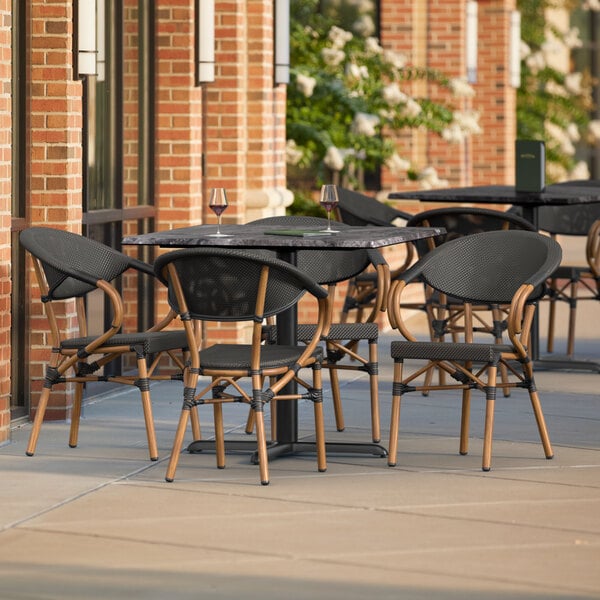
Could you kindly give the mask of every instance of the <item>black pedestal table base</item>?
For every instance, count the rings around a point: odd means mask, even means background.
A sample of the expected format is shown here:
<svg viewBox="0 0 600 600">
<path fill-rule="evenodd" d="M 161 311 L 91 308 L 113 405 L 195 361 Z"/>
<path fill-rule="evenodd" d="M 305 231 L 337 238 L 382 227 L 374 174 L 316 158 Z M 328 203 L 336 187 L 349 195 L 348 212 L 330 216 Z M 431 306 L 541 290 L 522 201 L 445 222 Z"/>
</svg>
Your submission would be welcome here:
<svg viewBox="0 0 600 600">
<path fill-rule="evenodd" d="M 600 373 L 600 363 L 589 360 L 579 360 L 566 357 L 562 358 L 556 357 L 542 357 L 534 360 L 534 367 L 535 371 L 553 370 L 571 371 L 580 372 L 582 371 Z"/>
<path fill-rule="evenodd" d="M 384 458 L 389 455 L 385 447 L 375 443 L 333 442 L 326 442 L 326 451 L 328 455 L 337 454 L 357 454 Z M 316 443 L 307 441 L 285 442 L 270 441 L 267 445 L 267 451 L 269 460 L 307 453 L 316 453 Z M 252 464 L 258 464 L 258 455 L 256 449 L 256 442 L 252 440 L 240 440 L 236 441 L 226 441 L 226 452 L 243 452 L 252 453 L 251 460 Z M 211 440 L 195 440 L 188 445 L 187 451 L 194 454 L 206 451 L 215 451 L 215 442 Z"/>
</svg>

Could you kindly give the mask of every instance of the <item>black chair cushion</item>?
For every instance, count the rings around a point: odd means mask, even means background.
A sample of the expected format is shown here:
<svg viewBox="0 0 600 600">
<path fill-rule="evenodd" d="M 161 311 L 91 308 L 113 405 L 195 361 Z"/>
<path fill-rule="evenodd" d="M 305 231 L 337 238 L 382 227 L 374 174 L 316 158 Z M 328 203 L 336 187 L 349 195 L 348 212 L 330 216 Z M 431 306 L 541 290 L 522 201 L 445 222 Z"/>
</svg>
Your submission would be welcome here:
<svg viewBox="0 0 600 600">
<path fill-rule="evenodd" d="M 509 345 L 492 344 L 470 343 L 428 342 L 394 341 L 391 345 L 391 357 L 397 359 L 449 360 L 461 362 L 466 361 L 483 362 L 492 364 L 498 362 L 502 353 L 514 353 L 514 348 Z"/>
<path fill-rule="evenodd" d="M 151 354 L 164 351 L 175 348 L 188 349 L 186 335 L 183 330 L 167 330 L 163 331 L 126 334 L 128 333 L 117 334 L 111 337 L 102 347 L 130 346 L 137 346 L 141 345 L 142 349 L 145 354 Z M 78 349 L 83 348 L 97 339 L 95 336 L 82 337 L 69 339 L 61 341 L 61 349 Z"/>
</svg>

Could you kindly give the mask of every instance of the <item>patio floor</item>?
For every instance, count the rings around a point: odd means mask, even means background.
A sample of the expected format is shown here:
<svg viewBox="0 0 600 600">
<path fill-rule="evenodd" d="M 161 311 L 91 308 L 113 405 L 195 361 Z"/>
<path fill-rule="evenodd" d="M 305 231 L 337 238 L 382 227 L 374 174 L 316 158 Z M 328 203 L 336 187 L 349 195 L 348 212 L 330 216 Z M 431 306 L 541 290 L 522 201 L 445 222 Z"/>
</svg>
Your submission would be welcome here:
<svg viewBox="0 0 600 600">
<path fill-rule="evenodd" d="M 12 442 L 0 448 L 2 515 L 0 519 L 0 597 L 8 599 L 182 598 L 341 599 L 551 599 L 600 598 L 600 415 L 599 374 L 539 371 L 537 381 L 555 453 L 553 461 L 545 460 L 525 391 L 498 398 L 492 468 L 487 474 L 480 470 L 484 404 L 481 394 L 474 396 L 469 456 L 458 455 L 459 399 L 450 395 L 409 395 L 404 399 L 397 468 L 389 468 L 383 458 L 330 454 L 327 473 L 318 473 L 313 455 L 271 461 L 271 484 L 263 488 L 246 454 L 229 454 L 226 470 L 216 469 L 214 454 L 182 455 L 174 483 L 164 482 L 166 463 L 181 403 L 181 383 L 156 384 L 152 389 L 161 460 L 149 463 L 137 390 L 119 391 L 94 397 L 85 407 L 78 449 L 67 448 L 67 423 L 46 423 L 34 458 L 23 455 L 30 425 L 14 429 Z M 369 441 L 368 379 L 353 374 L 344 378 L 345 433 L 333 431 L 329 389 L 326 394 L 328 440 Z M 380 339 L 383 443 L 386 447 L 391 388 L 390 333 Z M 597 306 L 589 306 L 590 317 L 580 316 L 582 333 L 577 342 L 577 356 L 599 357 Z M 246 410 L 237 405 L 225 407 L 229 436 L 248 438 L 243 432 Z M 309 436 L 312 430 L 312 408 L 300 405 L 300 428 Z M 210 437 L 211 409 L 203 409 L 204 435 Z"/>
</svg>

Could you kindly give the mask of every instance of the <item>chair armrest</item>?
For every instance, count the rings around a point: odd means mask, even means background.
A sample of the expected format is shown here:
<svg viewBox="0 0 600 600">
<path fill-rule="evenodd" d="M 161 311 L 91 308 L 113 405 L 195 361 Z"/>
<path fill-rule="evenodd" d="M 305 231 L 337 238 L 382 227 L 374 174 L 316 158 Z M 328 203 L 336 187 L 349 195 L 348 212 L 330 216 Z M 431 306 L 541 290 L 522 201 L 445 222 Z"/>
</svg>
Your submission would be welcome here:
<svg viewBox="0 0 600 600">
<path fill-rule="evenodd" d="M 171 324 L 177 317 L 177 313 L 172 309 L 170 309 L 167 315 L 165 315 L 162 319 L 146 331 L 150 332 L 161 331 Z"/>
<path fill-rule="evenodd" d="M 136 270 L 155 277 L 154 269 L 153 266 L 143 261 L 134 258 L 130 258 L 130 267 Z"/>
<path fill-rule="evenodd" d="M 405 339 L 409 341 L 417 341 L 417 338 L 410 332 L 405 323 L 402 316 L 402 293 L 406 288 L 407 282 L 402 279 L 398 279 L 392 282 L 389 295 L 388 317 L 392 328 L 398 330 Z"/>
</svg>

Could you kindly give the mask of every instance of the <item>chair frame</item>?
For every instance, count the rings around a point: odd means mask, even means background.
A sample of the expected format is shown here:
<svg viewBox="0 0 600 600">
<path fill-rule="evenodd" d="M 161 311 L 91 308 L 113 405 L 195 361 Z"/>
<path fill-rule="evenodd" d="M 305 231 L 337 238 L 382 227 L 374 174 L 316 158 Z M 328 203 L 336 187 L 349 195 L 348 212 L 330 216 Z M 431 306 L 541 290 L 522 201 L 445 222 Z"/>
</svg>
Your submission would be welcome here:
<svg viewBox="0 0 600 600">
<path fill-rule="evenodd" d="M 51 353 L 26 452 L 29 457 L 34 455 L 52 388 L 58 384 L 76 384 L 71 414 L 69 447 L 77 447 L 84 389 L 86 382 L 110 382 L 138 387 L 141 395 L 150 459 L 158 460 L 158 453 L 149 386 L 151 380 L 182 380 L 187 348 L 185 338 L 179 334 L 165 330 L 176 318 L 173 310 L 146 332 L 122 333 L 124 314 L 123 299 L 112 281 L 129 269 L 154 278 L 152 266 L 85 237 L 67 231 L 41 227 L 33 227 L 21 232 L 20 241 L 30 254 L 45 313 L 50 329 Z M 111 308 L 112 316 L 110 327 L 99 335 L 89 335 L 85 303 L 86 294 L 96 289 L 103 292 Z M 96 374 L 102 367 L 131 352 L 136 356 L 137 372 L 130 375 L 112 375 Z M 69 335 L 59 326 L 61 320 L 57 305 L 75 299 L 77 335 Z M 97 269 L 84 271 L 78 264 L 77 253 L 101 253 L 101 265 Z M 166 352 L 181 372 L 173 375 L 161 375 L 157 372 L 160 360 Z M 49 244 L 73 246 L 72 257 L 58 255 L 60 251 L 45 246 L 44 240 Z M 150 364 L 148 347 L 157 350 Z M 111 272 L 110 281 L 103 279 L 103 270 Z M 64 291 L 64 286 L 69 286 L 71 291 Z"/>
<path fill-rule="evenodd" d="M 263 413 L 265 404 L 275 401 L 306 399 L 313 401 L 316 433 L 317 467 L 320 472 L 326 471 L 326 461 L 322 397 L 320 336 L 327 325 L 328 305 L 326 290 L 293 266 L 272 256 L 270 252 L 245 251 L 207 247 L 178 250 L 162 255 L 155 263 L 155 274 L 169 287 L 169 303 L 181 319 L 190 347 L 201 348 L 194 322 L 203 320 L 224 321 L 252 321 L 252 344 L 218 344 L 191 354 L 190 366 L 184 373 L 184 399 L 165 479 L 171 483 L 174 479 L 191 409 L 202 404 L 212 404 L 214 414 L 217 468 L 225 468 L 225 446 L 222 407 L 223 403 L 238 402 L 248 404 L 255 416 L 258 460 L 261 484 L 269 484 L 268 457 Z M 294 304 L 306 292 L 317 301 L 318 318 L 313 337 L 303 348 L 282 346 L 275 347 L 263 344 L 263 323 L 265 318 L 275 315 L 290 307 L 278 298 L 268 307 L 268 289 L 273 278 L 285 279 L 296 290 Z M 208 270 L 215 260 L 244 271 L 244 285 L 256 285 L 255 303 L 250 307 L 247 295 L 236 288 L 236 297 L 228 296 L 230 289 L 211 286 L 213 305 L 197 304 L 193 293 L 186 291 L 189 283 L 182 278 L 178 264 L 190 260 Z M 307 392 L 292 394 L 284 389 L 292 380 L 303 387 Z M 298 372 L 307 367 L 312 369 L 313 379 L 311 385 L 299 377 Z M 208 286 L 197 268 L 192 282 L 203 288 Z M 239 382 L 243 378 L 251 378 L 252 392 L 245 391 Z M 200 376 L 210 377 L 210 382 L 197 391 Z M 237 362 L 231 356 L 236 349 L 243 352 L 244 358 Z M 259 277 L 255 281 L 252 267 L 261 269 Z M 269 388 L 263 389 L 267 380 Z"/>
<path fill-rule="evenodd" d="M 392 284 L 389 313 L 392 326 L 402 334 L 406 342 L 392 342 L 391 349 L 394 366 L 391 421 L 388 465 L 395 466 L 397 458 L 401 398 L 406 393 L 415 391 L 462 390 L 462 407 L 459 452 L 466 455 L 468 448 L 471 390 L 477 389 L 485 393 L 486 401 L 482 470 L 487 471 L 491 468 L 492 442 L 496 388 L 527 388 L 546 458 L 552 458 L 553 453 L 534 379 L 533 366 L 529 352 L 531 328 L 538 300 L 545 293 L 545 280 L 561 260 L 561 248 L 554 240 L 534 232 L 516 230 L 487 232 L 461 238 L 443 244 L 426 255 Z M 431 287 L 456 297 L 464 297 L 465 342 L 448 342 L 440 341 L 420 342 L 407 326 L 402 315 L 402 294 L 408 284 L 417 279 L 423 280 Z M 507 321 L 508 344 L 474 343 L 472 329 L 472 306 L 484 301 L 507 304 L 510 300 Z M 519 273 L 521 282 L 510 279 L 520 257 L 511 255 L 524 248 L 536 253 L 530 260 L 543 256 L 526 272 Z M 484 271 L 488 266 L 480 260 L 476 263 L 468 263 L 471 258 L 481 259 L 484 253 L 486 258 L 501 252 L 505 270 L 503 278 Z M 433 368 L 441 369 L 457 382 L 434 384 L 426 377 Z M 418 359 L 427 361 L 425 365 L 406 377 L 403 372 L 404 359 Z M 472 284 L 464 287 L 462 275 L 455 277 L 454 273 L 468 267 L 470 271 L 467 278 L 484 282 L 480 291 Z M 497 382 L 498 365 L 504 365 L 514 380 Z M 421 385 L 416 380 L 425 375 L 425 383 Z M 469 289 L 470 297 L 464 295 L 461 289 Z M 509 292 L 509 284 L 517 290 Z M 520 365 L 520 372 L 515 365 Z"/>
</svg>

